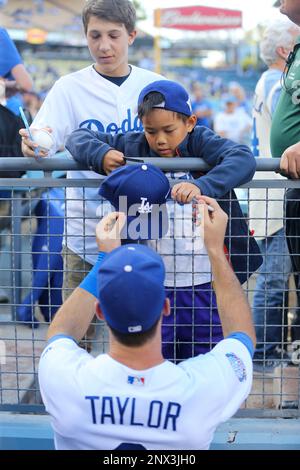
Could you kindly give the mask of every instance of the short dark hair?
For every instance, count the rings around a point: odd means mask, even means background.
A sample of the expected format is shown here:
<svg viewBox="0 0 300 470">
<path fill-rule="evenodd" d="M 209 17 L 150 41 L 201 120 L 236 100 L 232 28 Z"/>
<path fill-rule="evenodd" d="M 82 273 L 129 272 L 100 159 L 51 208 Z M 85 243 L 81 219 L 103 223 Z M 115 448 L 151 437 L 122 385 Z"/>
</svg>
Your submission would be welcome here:
<svg viewBox="0 0 300 470">
<path fill-rule="evenodd" d="M 155 108 L 159 107 L 160 103 L 164 102 L 164 96 L 159 92 L 149 92 L 145 97 L 143 101 L 139 106 L 138 109 L 138 116 L 141 121 L 143 117 L 147 115 Z M 176 112 L 174 112 L 178 117 L 179 118 L 185 122 L 188 120 L 188 116 L 184 114 Z"/>
<path fill-rule="evenodd" d="M 113 335 L 117 340 L 120 343 L 125 346 L 134 347 L 138 347 L 142 346 L 146 343 L 153 338 L 156 332 L 160 318 L 160 316 L 155 323 L 148 331 L 139 333 L 121 333 L 117 331 L 108 325 L 108 326 L 111 331 Z"/>
<path fill-rule="evenodd" d="M 136 11 L 134 6 L 132 2 L 128 0 L 88 0 L 82 11 L 82 19 L 84 27 L 85 34 L 87 33 L 88 25 L 91 16 L 94 16 L 100 19 L 115 23 L 124 24 L 128 33 L 132 33 L 135 29 L 136 17 Z"/>
</svg>

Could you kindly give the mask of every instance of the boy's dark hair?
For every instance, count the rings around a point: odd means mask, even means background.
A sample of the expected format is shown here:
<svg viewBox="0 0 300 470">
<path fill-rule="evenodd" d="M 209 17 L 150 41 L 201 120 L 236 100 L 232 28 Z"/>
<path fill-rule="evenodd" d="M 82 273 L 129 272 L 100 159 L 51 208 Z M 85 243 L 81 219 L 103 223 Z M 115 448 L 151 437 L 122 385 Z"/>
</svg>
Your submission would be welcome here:
<svg viewBox="0 0 300 470">
<path fill-rule="evenodd" d="M 108 21 L 110 22 L 124 24 L 125 28 L 129 34 L 135 30 L 136 16 L 136 12 L 134 6 L 132 2 L 128 0 L 88 0 L 82 11 L 82 19 L 84 27 L 85 34 L 87 33 L 88 25 L 91 16 L 94 16 L 102 20 Z"/>
<path fill-rule="evenodd" d="M 160 318 L 155 322 L 155 323 L 148 331 L 140 333 L 121 333 L 109 326 L 109 328 L 111 331 L 113 335 L 117 340 L 118 342 L 125 346 L 134 347 L 138 347 L 142 346 L 146 343 L 151 339 L 152 339 L 156 332 Z"/>
<path fill-rule="evenodd" d="M 154 108 L 159 108 L 159 105 L 165 101 L 164 96 L 159 92 L 150 92 L 150 93 L 146 95 L 142 103 L 139 105 L 138 110 L 138 115 L 139 119 L 141 119 L 145 116 L 149 114 L 153 109 Z M 174 112 L 178 117 L 180 119 L 185 122 L 188 120 L 188 116 L 184 114 L 176 112 Z"/>
</svg>

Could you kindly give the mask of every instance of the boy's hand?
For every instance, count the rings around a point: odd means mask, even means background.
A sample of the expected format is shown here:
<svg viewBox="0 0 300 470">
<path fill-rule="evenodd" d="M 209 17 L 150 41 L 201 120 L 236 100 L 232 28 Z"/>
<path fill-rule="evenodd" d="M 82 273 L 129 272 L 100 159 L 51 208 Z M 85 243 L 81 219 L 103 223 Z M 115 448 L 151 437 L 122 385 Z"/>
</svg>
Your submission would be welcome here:
<svg viewBox="0 0 300 470">
<path fill-rule="evenodd" d="M 35 148 L 36 150 L 39 146 L 39 145 L 31 140 L 30 139 L 27 130 L 24 128 L 19 130 L 19 134 L 21 135 L 22 139 L 22 152 L 25 157 L 47 157 L 48 153 L 48 151 L 41 150 L 40 149 L 38 153 L 35 153 Z M 49 127 L 45 127 L 44 129 L 49 132 L 52 133 L 52 129 Z"/>
<path fill-rule="evenodd" d="M 104 156 L 102 165 L 104 171 L 107 175 L 117 168 L 126 164 L 125 163 L 124 155 L 122 152 L 115 150 L 110 150 Z"/>
<path fill-rule="evenodd" d="M 215 199 L 204 196 L 197 196 L 196 199 L 198 202 L 198 225 L 200 225 L 200 231 L 209 255 L 217 254 L 221 252 L 223 253 L 224 241 L 228 220 L 228 216 L 221 208 Z M 213 210 L 213 211 L 207 209 L 209 204 Z"/>
<path fill-rule="evenodd" d="M 201 191 L 200 190 L 195 184 L 187 182 L 182 182 L 184 183 L 179 183 L 173 186 L 172 192 L 171 193 L 171 197 L 178 202 L 183 204 L 190 203 L 195 196 L 199 196 L 201 195 Z"/>
<path fill-rule="evenodd" d="M 96 229 L 96 239 L 99 251 L 105 252 L 109 252 L 121 245 L 120 236 L 121 231 L 124 226 L 126 221 L 126 217 L 124 213 L 118 212 L 112 212 L 106 216 L 97 224 Z"/>
</svg>

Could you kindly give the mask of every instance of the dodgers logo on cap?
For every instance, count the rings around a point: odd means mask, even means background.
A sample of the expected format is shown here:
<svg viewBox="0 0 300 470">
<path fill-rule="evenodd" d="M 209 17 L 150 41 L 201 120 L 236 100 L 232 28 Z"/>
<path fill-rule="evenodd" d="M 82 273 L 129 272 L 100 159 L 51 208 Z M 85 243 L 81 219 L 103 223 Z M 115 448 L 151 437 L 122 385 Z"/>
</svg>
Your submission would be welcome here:
<svg viewBox="0 0 300 470">
<path fill-rule="evenodd" d="M 170 192 L 170 185 L 168 179 L 160 169 L 151 164 L 138 164 L 134 165 L 123 166 L 113 171 L 103 182 L 99 190 L 99 194 L 106 199 L 114 206 L 117 211 L 124 212 L 127 216 L 126 224 L 121 233 L 121 238 L 133 240 L 158 239 L 166 235 L 168 231 L 168 215 L 166 206 L 166 202 Z"/>
</svg>

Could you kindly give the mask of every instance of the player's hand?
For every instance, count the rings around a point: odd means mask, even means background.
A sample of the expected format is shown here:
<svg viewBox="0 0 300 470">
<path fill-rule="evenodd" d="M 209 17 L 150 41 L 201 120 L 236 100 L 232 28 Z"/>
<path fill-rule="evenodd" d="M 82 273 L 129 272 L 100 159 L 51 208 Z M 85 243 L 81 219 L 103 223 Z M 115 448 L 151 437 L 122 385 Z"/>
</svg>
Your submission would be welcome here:
<svg viewBox="0 0 300 470">
<path fill-rule="evenodd" d="M 115 150 L 110 150 L 104 156 L 102 165 L 104 171 L 107 175 L 117 168 L 126 164 L 125 163 L 124 155 L 122 152 Z"/>
<path fill-rule="evenodd" d="M 187 182 L 182 182 L 184 183 L 179 183 L 173 186 L 171 194 L 171 197 L 179 203 L 181 203 L 186 204 L 191 202 L 195 196 L 197 196 L 201 195 L 201 191 L 200 190 L 195 184 Z"/>
<path fill-rule="evenodd" d="M 288 176 L 294 179 L 300 179 L 300 142 L 287 148 L 283 154 L 281 158 L 280 165 L 280 171 L 284 176 Z"/>
<path fill-rule="evenodd" d="M 215 199 L 204 196 L 195 196 L 198 203 L 198 212 L 196 225 L 200 225 L 200 233 L 203 237 L 206 248 L 209 254 L 217 253 L 222 251 L 223 253 L 224 241 L 228 220 L 228 216 L 221 208 Z M 214 210 L 208 210 L 208 204 L 212 209 Z"/>
<path fill-rule="evenodd" d="M 22 138 L 22 152 L 25 157 L 46 157 L 49 153 L 50 152 L 39 149 L 39 145 L 31 140 L 30 139 L 28 133 L 26 129 L 20 129 L 19 132 Z M 52 129 L 50 127 L 46 127 L 42 129 L 44 129 L 51 133 L 52 133 Z"/>
<path fill-rule="evenodd" d="M 112 212 L 104 217 L 96 226 L 96 239 L 99 251 L 105 252 L 109 252 L 121 245 L 121 240 L 120 233 L 126 222 L 126 217 L 124 213 L 120 212 Z"/>
</svg>

